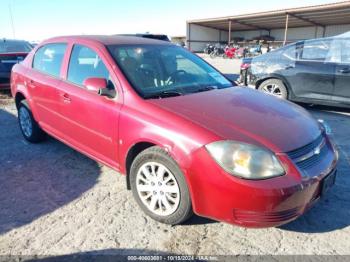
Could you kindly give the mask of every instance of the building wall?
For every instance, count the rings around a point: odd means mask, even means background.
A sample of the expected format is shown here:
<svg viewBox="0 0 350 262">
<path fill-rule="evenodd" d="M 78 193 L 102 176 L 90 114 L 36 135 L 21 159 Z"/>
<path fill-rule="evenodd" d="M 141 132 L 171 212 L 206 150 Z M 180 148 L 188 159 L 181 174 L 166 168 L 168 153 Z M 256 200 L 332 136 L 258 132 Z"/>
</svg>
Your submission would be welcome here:
<svg viewBox="0 0 350 262">
<path fill-rule="evenodd" d="M 326 28 L 326 32 L 325 36 L 333 36 L 337 35 L 350 31 L 350 24 L 346 24 L 348 25 L 339 25 L 327 26 Z"/>
<path fill-rule="evenodd" d="M 228 36 L 228 32 L 223 30 L 219 30 L 193 24 L 187 24 L 187 39 L 193 41 L 195 42 L 193 42 L 187 43 L 191 50 L 196 51 L 203 51 L 207 43 L 210 43 L 227 42 Z"/>
<path fill-rule="evenodd" d="M 323 28 L 319 27 L 311 26 L 312 27 L 292 28 L 288 28 L 288 32 L 287 37 L 288 41 L 294 41 L 314 38 L 318 38 L 323 37 Z M 330 26 L 326 26 L 325 33 L 325 37 L 333 36 L 344 33 L 350 30 L 350 25 L 334 25 Z M 256 30 L 250 31 L 232 32 L 232 37 L 242 37 L 248 40 L 260 35 L 267 35 L 269 32 L 262 30 Z M 285 29 L 272 29 L 270 35 L 276 39 L 274 40 L 283 41 L 284 39 Z"/>
<path fill-rule="evenodd" d="M 226 31 L 190 24 L 192 25 L 187 24 L 187 39 L 195 42 L 188 43 L 192 51 L 202 51 L 206 45 L 208 43 L 227 42 L 228 38 L 228 32 Z M 288 28 L 288 33 L 287 40 L 291 42 L 306 39 L 318 38 L 323 37 L 323 28 L 319 27 L 311 26 L 312 27 L 292 28 Z M 239 31 L 235 32 L 233 26 L 231 36 L 233 38 L 238 37 L 242 37 L 246 40 L 249 40 L 257 36 L 264 35 L 268 35 L 268 31 L 262 30 Z M 350 30 L 350 24 L 345 25 L 338 25 L 326 26 L 325 33 L 325 37 L 333 36 L 344 33 Z M 283 41 L 285 29 L 275 29 L 271 31 L 270 35 L 276 39 L 274 40 Z M 191 27 L 190 36 L 189 35 L 189 26 Z"/>
</svg>

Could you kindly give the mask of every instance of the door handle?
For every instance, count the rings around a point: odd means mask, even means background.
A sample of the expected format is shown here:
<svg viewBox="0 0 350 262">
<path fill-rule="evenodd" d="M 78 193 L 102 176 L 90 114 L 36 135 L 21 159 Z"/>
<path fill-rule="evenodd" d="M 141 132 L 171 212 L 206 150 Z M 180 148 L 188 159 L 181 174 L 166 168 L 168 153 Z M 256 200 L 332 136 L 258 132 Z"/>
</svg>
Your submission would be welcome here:
<svg viewBox="0 0 350 262">
<path fill-rule="evenodd" d="M 345 74 L 350 73 L 350 68 L 344 68 L 342 69 L 341 69 L 337 72 Z"/>
<path fill-rule="evenodd" d="M 63 93 L 65 94 L 62 94 L 63 101 L 66 103 L 70 103 L 71 101 L 71 99 L 67 93 Z"/>
<path fill-rule="evenodd" d="M 292 69 L 294 68 L 294 65 L 288 65 L 284 68 L 285 70 Z"/>
</svg>

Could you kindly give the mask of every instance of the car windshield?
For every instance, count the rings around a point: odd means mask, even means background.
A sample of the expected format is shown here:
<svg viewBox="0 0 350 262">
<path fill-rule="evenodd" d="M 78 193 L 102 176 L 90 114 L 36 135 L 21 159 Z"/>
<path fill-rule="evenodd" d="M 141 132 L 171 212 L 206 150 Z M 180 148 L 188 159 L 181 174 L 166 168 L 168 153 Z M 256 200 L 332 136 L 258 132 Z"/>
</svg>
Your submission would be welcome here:
<svg viewBox="0 0 350 262">
<path fill-rule="evenodd" d="M 230 81 L 200 58 L 183 48 L 174 45 L 113 45 L 108 47 L 109 50 L 116 62 L 136 91 L 144 98 L 151 98 L 184 95 L 192 93 L 201 92 L 230 87 L 233 85 Z"/>
<path fill-rule="evenodd" d="M 20 52 L 24 52 L 26 53 L 31 51 L 32 47 L 30 44 L 24 41 L 19 41 L 3 40 L 5 41 L 0 41 L 0 53 L 11 53 Z"/>
</svg>

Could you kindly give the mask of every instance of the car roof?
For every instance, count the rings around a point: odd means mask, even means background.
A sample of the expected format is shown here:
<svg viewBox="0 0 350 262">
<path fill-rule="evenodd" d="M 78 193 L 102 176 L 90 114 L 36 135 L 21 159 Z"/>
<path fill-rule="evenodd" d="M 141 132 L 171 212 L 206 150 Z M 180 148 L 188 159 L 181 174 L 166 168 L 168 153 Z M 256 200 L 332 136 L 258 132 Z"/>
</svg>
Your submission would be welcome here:
<svg viewBox="0 0 350 262">
<path fill-rule="evenodd" d="M 74 35 L 70 36 L 64 36 L 51 38 L 46 40 L 45 42 L 53 42 L 72 41 L 87 40 L 91 42 L 95 42 L 100 43 L 106 45 L 123 45 L 142 44 L 165 45 L 170 45 L 170 43 L 165 41 L 158 40 L 146 38 L 132 36 L 110 35 Z"/>
<path fill-rule="evenodd" d="M 10 43 L 19 42 L 24 42 L 29 43 L 27 41 L 23 40 L 14 39 L 0 38 L 0 42 L 12 42 Z"/>
</svg>

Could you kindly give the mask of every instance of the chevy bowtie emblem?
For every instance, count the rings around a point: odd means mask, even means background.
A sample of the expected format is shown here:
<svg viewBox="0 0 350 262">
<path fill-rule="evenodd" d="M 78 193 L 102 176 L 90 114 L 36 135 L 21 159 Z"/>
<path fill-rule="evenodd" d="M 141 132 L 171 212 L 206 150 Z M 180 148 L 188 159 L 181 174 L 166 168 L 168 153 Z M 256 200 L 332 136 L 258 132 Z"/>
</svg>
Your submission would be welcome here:
<svg viewBox="0 0 350 262">
<path fill-rule="evenodd" d="M 315 148 L 313 153 L 315 154 L 313 155 L 317 155 L 320 154 L 321 149 L 320 145 L 319 147 Z"/>
</svg>

